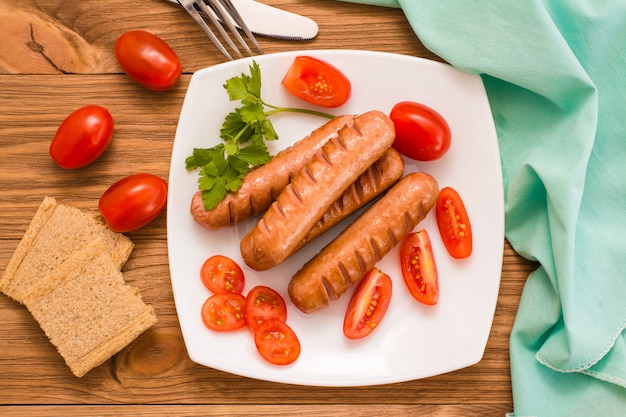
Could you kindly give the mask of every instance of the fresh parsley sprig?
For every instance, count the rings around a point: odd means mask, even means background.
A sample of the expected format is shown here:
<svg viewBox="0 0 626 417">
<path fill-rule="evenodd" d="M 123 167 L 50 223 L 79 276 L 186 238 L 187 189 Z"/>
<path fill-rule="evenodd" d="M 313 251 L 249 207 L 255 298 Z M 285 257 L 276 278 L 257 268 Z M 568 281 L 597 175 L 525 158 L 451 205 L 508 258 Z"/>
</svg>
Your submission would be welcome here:
<svg viewBox="0 0 626 417">
<path fill-rule="evenodd" d="M 203 202 L 206 210 L 212 210 L 230 192 L 237 192 L 245 175 L 253 168 L 268 163 L 272 156 L 266 145 L 266 141 L 278 140 L 278 136 L 268 116 L 281 112 L 293 112 L 311 114 L 331 119 L 336 116 L 314 110 L 274 106 L 264 102 L 261 98 L 261 73 L 259 65 L 254 61 L 249 67 L 250 75 L 243 73 L 239 76 L 228 79 L 224 85 L 230 101 L 241 101 L 241 106 L 227 114 L 220 130 L 221 143 L 211 148 L 194 148 L 192 155 L 186 158 L 186 170 L 200 169 L 198 183 L 202 195 Z"/>
</svg>

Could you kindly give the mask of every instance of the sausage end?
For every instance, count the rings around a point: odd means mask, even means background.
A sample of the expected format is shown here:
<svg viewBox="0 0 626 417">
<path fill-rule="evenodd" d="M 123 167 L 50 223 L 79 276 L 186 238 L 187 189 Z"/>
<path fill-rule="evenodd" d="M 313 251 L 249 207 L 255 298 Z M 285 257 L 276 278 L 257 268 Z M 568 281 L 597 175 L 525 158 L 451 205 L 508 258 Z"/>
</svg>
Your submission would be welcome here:
<svg viewBox="0 0 626 417">
<path fill-rule="evenodd" d="M 296 282 L 293 280 L 289 283 L 288 290 L 289 297 L 294 306 L 303 312 L 308 314 L 328 306 L 330 301 L 327 290 L 323 283 L 323 280 L 309 279 L 308 282 Z"/>
</svg>

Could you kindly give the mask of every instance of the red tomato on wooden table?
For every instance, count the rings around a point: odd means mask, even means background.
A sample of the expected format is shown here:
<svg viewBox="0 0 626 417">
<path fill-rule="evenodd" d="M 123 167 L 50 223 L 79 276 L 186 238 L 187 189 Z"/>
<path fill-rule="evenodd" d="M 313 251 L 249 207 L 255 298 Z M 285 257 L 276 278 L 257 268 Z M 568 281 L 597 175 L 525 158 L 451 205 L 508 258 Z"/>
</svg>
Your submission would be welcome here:
<svg viewBox="0 0 626 417">
<path fill-rule="evenodd" d="M 297 56 L 293 62 L 281 83 L 287 90 L 297 97 L 314 105 L 331 108 L 340 106 L 346 102 L 350 96 L 351 92 L 351 84 L 347 77 L 338 69 L 324 61 L 308 56 Z"/>
<path fill-rule="evenodd" d="M 366 337 L 376 329 L 385 315 L 391 300 L 392 292 L 392 280 L 388 275 L 376 268 L 372 268 L 360 281 L 350 301 L 344 318 L 343 329 L 344 335 L 350 339 L 358 339 Z"/>
<path fill-rule="evenodd" d="M 201 311 L 201 315 L 204 325 L 209 329 L 215 331 L 222 332 L 235 330 L 244 327 L 246 324 L 244 315 L 245 299 L 243 295 L 236 293 L 222 293 L 220 294 L 215 294 L 208 298 L 203 305 Z"/>
<path fill-rule="evenodd" d="M 261 322 L 255 333 L 255 344 L 259 352 L 264 359 L 273 364 L 280 365 L 287 365 L 292 363 L 299 357 L 301 350 L 301 346 L 296 334 L 284 321 L 277 319 L 272 319 Z"/>
<path fill-rule="evenodd" d="M 201 277 L 202 281 L 207 288 L 215 294 L 222 293 L 241 293 L 245 285 L 245 279 L 243 271 L 235 261 L 223 255 L 214 255 L 207 259 L 203 264 L 201 268 Z"/>
<path fill-rule="evenodd" d="M 439 288 L 438 273 L 430 239 L 425 229 L 408 234 L 401 243 L 400 250 L 400 261 L 401 269 L 404 281 L 411 295 L 418 301 L 427 305 L 433 305 L 437 303 L 439 298 Z"/>
<path fill-rule="evenodd" d="M 127 75 L 141 85 L 156 91 L 164 91 L 173 87 L 178 81 L 182 72 L 180 60 L 170 46 L 157 36 L 145 31 L 135 30 L 124 33 L 117 39 L 114 49 L 118 63 Z"/>
<path fill-rule="evenodd" d="M 104 192 L 99 201 L 99 210 L 111 230 L 122 233 L 133 231 L 145 226 L 157 217 L 165 206 L 167 199 L 167 183 L 162 179 L 152 174 L 140 173 L 128 176 L 115 183 Z"/>
<path fill-rule="evenodd" d="M 75 169 L 83 167 L 96 160 L 107 148 L 112 138 L 114 127 L 114 121 L 108 110 L 100 106 L 94 105 L 87 105 L 76 110 L 66 117 L 58 128 L 49 148 L 49 152 L 53 160 L 61 167 L 67 169 Z"/>
<path fill-rule="evenodd" d="M 287 317 L 287 311 L 286 304 L 282 296 L 274 290 L 265 286 L 256 286 L 249 291 L 246 298 L 245 315 L 248 326 L 252 331 L 256 331 L 262 322 L 272 319 L 277 319 L 285 322 Z"/>
<path fill-rule="evenodd" d="M 404 101 L 396 104 L 391 110 L 390 117 L 395 124 L 396 136 L 393 147 L 408 158 L 421 161 L 432 161 L 441 158 L 449 149 L 451 142 L 451 132 L 447 121 L 435 110 L 423 104 L 409 101 Z"/>
<path fill-rule="evenodd" d="M 440 191 L 435 210 L 438 227 L 443 242 L 447 250 L 452 257 L 459 259 L 470 257 L 473 248 L 471 223 L 464 204 L 460 196 L 456 190 L 450 187 L 445 187 Z"/>
</svg>

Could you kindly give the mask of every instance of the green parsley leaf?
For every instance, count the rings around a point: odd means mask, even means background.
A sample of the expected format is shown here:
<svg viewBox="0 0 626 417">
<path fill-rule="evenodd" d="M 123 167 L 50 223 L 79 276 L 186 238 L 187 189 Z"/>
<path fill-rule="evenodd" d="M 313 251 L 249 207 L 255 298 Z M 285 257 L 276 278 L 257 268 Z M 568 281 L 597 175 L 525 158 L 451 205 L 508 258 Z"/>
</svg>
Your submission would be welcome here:
<svg viewBox="0 0 626 417">
<path fill-rule="evenodd" d="M 237 156 L 238 159 L 252 166 L 256 167 L 265 164 L 271 160 L 272 156 L 269 152 L 267 148 L 264 144 L 256 143 L 251 143 L 245 147 L 241 148 Z"/>
<path fill-rule="evenodd" d="M 251 130 L 245 137 L 243 135 L 247 129 L 247 123 L 243 121 L 243 120 L 240 114 L 240 108 L 227 115 L 224 121 L 220 130 L 220 136 L 223 140 L 234 139 L 238 140 L 241 136 L 241 140 L 244 141 L 249 137 L 252 132 Z"/>
<path fill-rule="evenodd" d="M 191 170 L 202 167 L 206 165 L 216 158 L 219 158 L 224 151 L 224 144 L 219 144 L 213 148 L 207 149 L 198 148 L 194 148 L 193 154 L 186 159 L 186 169 Z"/>
<path fill-rule="evenodd" d="M 227 195 L 227 191 L 223 183 L 224 179 L 213 178 L 216 180 L 216 184 L 209 190 L 203 190 L 201 194 L 204 205 L 207 211 L 212 209 L 216 207 L 219 203 Z M 217 182 L 219 179 L 219 185 Z"/>
</svg>

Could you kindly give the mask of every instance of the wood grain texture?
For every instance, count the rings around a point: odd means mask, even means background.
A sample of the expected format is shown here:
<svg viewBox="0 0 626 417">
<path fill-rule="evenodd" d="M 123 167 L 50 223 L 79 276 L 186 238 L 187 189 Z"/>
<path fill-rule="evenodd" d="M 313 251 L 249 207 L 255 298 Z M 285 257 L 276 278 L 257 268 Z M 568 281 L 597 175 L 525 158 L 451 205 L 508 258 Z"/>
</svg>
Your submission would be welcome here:
<svg viewBox="0 0 626 417">
<path fill-rule="evenodd" d="M 225 61 L 183 10 L 159 0 L 40 0 L 0 0 L 0 193 L 0 274 L 4 269 L 44 195 L 55 196 L 60 202 L 96 211 L 99 196 L 112 182 L 134 172 L 145 171 L 167 178 L 171 151 L 178 117 L 190 77 L 195 70 Z M 508 350 L 508 340 L 524 281 L 536 264 L 524 260 L 506 243 L 500 292 L 491 334 L 482 360 L 478 364 L 450 373 L 421 380 L 371 387 L 341 388 L 305 387 L 259 381 L 233 375 L 194 364 L 186 354 L 177 318 L 170 282 L 164 212 L 149 226 L 128 235 L 137 245 L 123 271 L 129 284 L 140 288 L 144 301 L 153 305 L 160 322 L 121 352 L 79 380 L 72 375 L 27 310 L 4 296 L 0 296 L 0 371 L 0 415 L 73 415 L 184 416 L 243 415 L 372 416 L 377 415 L 470 416 L 501 416 L 512 408 Z M 265 38 L 259 39 L 266 53 L 300 49 L 366 49 L 398 53 L 440 60 L 418 42 L 401 11 L 329 0 L 266 0 L 267 3 L 314 18 L 321 28 L 316 40 L 296 43 Z M 87 169 L 68 172 L 57 167 L 48 155 L 49 143 L 60 122 L 74 109 L 90 103 L 107 106 L 116 122 L 113 142 L 104 155 Z M 133 83 L 122 73 L 113 56 L 113 44 L 120 34 L 131 29 L 146 29 L 162 37 L 178 52 L 185 71 L 178 86 L 166 93 L 151 92 Z"/>
<path fill-rule="evenodd" d="M 263 416 L 288 417 L 298 416 L 315 417 L 333 416 L 350 417 L 410 416 L 431 417 L 447 417 L 500 416 L 507 412 L 503 406 L 481 406 L 477 407 L 463 406 L 434 406 L 374 405 L 366 406 L 337 404 L 333 406 L 330 412 L 328 407 L 319 405 L 260 405 L 253 408 L 246 406 L 216 406 L 210 405 L 192 406 L 188 405 L 178 406 L 110 406 L 101 407 L 85 406 L 72 407 L 74 415 L 97 415 L 103 417 L 113 416 L 120 417 L 141 417 L 145 416 L 156 417 L 172 416 L 181 417 L 210 417 L 214 416 L 229 417 L 235 417 L 246 416 L 250 417 Z M 0 413 L 5 416 L 13 415 L 23 417 L 45 417 L 68 410 L 68 406 L 64 408 L 46 406 L 42 407 L 0 407 Z"/>
</svg>

